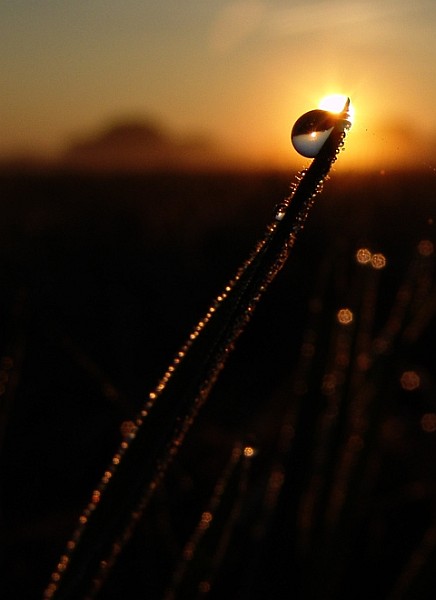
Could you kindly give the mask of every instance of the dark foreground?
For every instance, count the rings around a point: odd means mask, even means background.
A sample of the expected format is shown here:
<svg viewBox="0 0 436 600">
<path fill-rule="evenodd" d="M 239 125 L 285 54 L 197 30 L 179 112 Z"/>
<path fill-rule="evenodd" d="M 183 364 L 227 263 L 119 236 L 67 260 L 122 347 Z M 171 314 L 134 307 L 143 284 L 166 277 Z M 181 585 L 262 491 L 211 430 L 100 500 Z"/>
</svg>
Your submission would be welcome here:
<svg viewBox="0 0 436 600">
<path fill-rule="evenodd" d="M 191 598 L 254 600 L 297 599 L 433 599 L 436 582 L 436 278 L 435 270 L 436 178 L 433 174 L 342 175 L 339 167 L 328 181 L 288 262 L 264 298 L 130 542 L 121 555 L 99 597 L 104 600 Z M 2 176 L 0 215 L 0 414 L 2 598 L 30 600 L 39 599 L 92 491 L 141 405 L 194 325 L 256 243 L 293 178 L 275 175 L 83 177 L 67 175 Z M 373 263 L 358 263 L 356 252 L 369 249 Z M 236 459 L 238 448 L 255 447 L 255 456 Z M 338 310 L 343 317 L 354 315 L 350 324 L 338 322 Z M 185 545 L 191 541 L 189 560 Z"/>
</svg>

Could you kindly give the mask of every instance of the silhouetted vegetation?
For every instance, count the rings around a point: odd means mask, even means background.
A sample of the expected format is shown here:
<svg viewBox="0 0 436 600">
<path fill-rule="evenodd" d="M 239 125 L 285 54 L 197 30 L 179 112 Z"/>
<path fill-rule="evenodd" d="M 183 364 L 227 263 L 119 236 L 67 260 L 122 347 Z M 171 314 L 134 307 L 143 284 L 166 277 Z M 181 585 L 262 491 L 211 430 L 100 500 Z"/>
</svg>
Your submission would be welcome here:
<svg viewBox="0 0 436 600">
<path fill-rule="evenodd" d="M 167 598 L 200 597 L 260 600 L 282 598 L 432 598 L 435 579 L 433 567 L 436 551 L 433 453 L 436 445 L 435 366 L 434 173 L 355 174 L 334 173 L 319 199 L 289 261 L 258 309 L 165 479 L 101 593 L 101 599 Z M 287 193 L 291 176 L 279 174 L 89 176 L 65 173 L 54 175 L 2 175 L 0 338 L 2 525 L 4 531 L 2 587 L 6 596 L 19 600 L 39 598 L 89 496 L 138 410 L 192 327 L 255 244 L 277 204 Z M 354 318 L 349 325 L 336 320 L 340 308 L 348 309 Z M 368 249 L 370 262 L 356 262 L 357 250 Z M 255 447 L 255 456 L 243 456 L 246 447 Z M 185 560 L 192 541 L 192 560 Z"/>
</svg>

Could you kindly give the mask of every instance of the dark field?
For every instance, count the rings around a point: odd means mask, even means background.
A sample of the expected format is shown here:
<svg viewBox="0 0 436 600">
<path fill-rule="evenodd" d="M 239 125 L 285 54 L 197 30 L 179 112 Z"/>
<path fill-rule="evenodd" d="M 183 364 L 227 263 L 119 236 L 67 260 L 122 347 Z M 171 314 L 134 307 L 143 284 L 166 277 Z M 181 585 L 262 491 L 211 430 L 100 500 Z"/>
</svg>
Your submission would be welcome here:
<svg viewBox="0 0 436 600">
<path fill-rule="evenodd" d="M 98 597 L 104 600 L 194 598 L 251 600 L 302 599 L 431 599 L 436 587 L 436 279 L 435 266 L 436 174 L 341 175 L 339 163 L 316 203 L 289 260 L 264 297 L 152 501 Z M 193 327 L 261 237 L 277 203 L 287 195 L 292 175 L 173 175 L 133 176 L 1 175 L 0 242 L 0 346 L 2 597 L 18 600 L 40 599 L 81 513 L 120 442 L 122 428 L 127 427 Z M 192 560 L 179 565 L 183 550 L 206 510 L 213 522 L 193 548 Z M 255 446 L 257 455 L 233 464 L 232 475 L 222 475 L 237 444 Z M 357 263 L 356 252 L 365 247 L 375 256 L 374 265 Z M 338 323 L 336 315 L 344 307 L 355 317 L 349 325 Z M 222 481 L 217 507 L 209 507 L 217 482 Z"/>
</svg>

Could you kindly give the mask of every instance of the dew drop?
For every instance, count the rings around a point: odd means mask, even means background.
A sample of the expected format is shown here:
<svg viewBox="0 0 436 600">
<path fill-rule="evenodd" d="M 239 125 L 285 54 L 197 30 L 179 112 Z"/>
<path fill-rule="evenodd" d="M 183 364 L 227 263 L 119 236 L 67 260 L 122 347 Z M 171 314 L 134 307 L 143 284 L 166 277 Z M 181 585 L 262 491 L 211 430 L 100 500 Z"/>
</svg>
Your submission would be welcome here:
<svg viewBox="0 0 436 600">
<path fill-rule="evenodd" d="M 301 116 L 295 123 L 292 129 L 291 136 L 291 141 L 295 149 L 302 155 L 308 158 L 315 158 L 330 135 L 337 120 L 337 116 L 325 110 L 316 109 L 308 112 Z"/>
<path fill-rule="evenodd" d="M 312 110 L 302 115 L 295 123 L 291 132 L 291 142 L 295 149 L 302 155 L 308 158 L 312 158 L 316 157 L 327 140 L 336 124 L 341 121 L 343 128 L 343 137 L 345 137 L 345 130 L 351 126 L 352 118 L 350 101 L 348 97 L 341 111 L 335 111 L 318 109 Z M 341 146 L 344 146 L 342 141 Z"/>
<path fill-rule="evenodd" d="M 275 211 L 275 220 L 278 221 L 284 220 L 283 219 L 286 213 L 287 205 L 286 203 L 281 203 L 276 206 Z"/>
</svg>

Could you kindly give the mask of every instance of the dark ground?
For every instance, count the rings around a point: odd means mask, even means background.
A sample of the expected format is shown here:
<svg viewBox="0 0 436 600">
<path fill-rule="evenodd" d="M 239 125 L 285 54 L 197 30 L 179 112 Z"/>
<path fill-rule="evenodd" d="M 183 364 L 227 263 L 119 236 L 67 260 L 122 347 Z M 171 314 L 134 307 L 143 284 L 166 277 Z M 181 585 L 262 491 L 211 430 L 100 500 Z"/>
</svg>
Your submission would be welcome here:
<svg viewBox="0 0 436 600">
<path fill-rule="evenodd" d="M 101 593 L 101 599 L 161 599 L 183 547 L 201 516 L 235 444 L 240 439 L 256 440 L 258 450 L 243 494 L 240 480 L 226 482 L 225 500 L 231 507 L 213 520 L 218 524 L 192 561 L 177 598 L 297 599 L 434 598 L 436 575 L 436 421 L 436 288 L 433 247 L 436 223 L 436 178 L 434 174 L 341 175 L 339 165 L 328 181 L 287 264 L 261 303 L 150 508 Z M 172 175 L 100 177 L 63 174 L 3 174 L 0 178 L 0 345 L 2 597 L 17 600 L 39 599 L 92 490 L 120 442 L 120 425 L 133 418 L 191 329 L 260 238 L 276 204 L 286 195 L 292 175 Z M 384 270 L 356 264 L 355 253 L 362 246 L 387 257 Z M 349 306 L 355 316 L 352 334 L 335 324 L 336 311 Z M 277 448 L 277 438 L 283 421 L 295 432 Z M 419 386 L 400 384 L 404 372 L 419 376 Z M 224 533 L 228 543 L 222 559 L 214 563 Z M 208 595 L 198 584 L 206 578 L 214 583 Z M 274 474 L 281 484 L 270 486 Z M 372 355 L 370 367 L 361 366 Z"/>
</svg>

